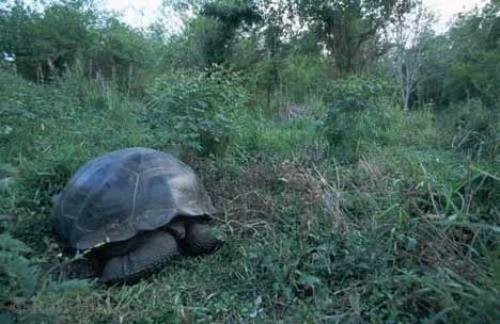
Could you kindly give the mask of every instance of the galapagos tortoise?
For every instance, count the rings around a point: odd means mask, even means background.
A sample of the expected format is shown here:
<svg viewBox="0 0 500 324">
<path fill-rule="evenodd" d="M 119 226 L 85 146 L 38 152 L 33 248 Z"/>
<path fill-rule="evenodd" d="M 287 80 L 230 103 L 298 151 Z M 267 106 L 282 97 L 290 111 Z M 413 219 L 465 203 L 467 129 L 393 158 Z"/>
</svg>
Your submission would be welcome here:
<svg viewBox="0 0 500 324">
<path fill-rule="evenodd" d="M 204 188 L 191 168 L 169 154 L 146 148 L 128 148 L 108 153 L 88 162 L 79 169 L 61 193 L 54 197 L 55 230 L 72 249 L 80 251 L 89 251 L 92 273 L 103 283 L 132 283 L 160 269 L 173 257 L 179 255 L 198 255 L 212 252 L 222 243 L 210 233 L 207 221 L 215 211 L 211 201 Z"/>
</svg>

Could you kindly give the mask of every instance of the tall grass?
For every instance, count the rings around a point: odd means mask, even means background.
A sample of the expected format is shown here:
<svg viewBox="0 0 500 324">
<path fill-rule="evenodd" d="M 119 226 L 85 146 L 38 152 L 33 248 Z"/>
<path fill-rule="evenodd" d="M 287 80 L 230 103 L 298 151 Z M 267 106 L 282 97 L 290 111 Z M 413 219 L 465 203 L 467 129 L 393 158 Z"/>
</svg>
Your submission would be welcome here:
<svg viewBox="0 0 500 324">
<path fill-rule="evenodd" d="M 105 287 L 58 282 L 59 278 L 49 276 L 49 270 L 67 257 L 51 231 L 51 195 L 59 191 L 80 164 L 104 152 L 127 146 L 146 146 L 168 150 L 172 143 L 153 125 L 143 118 L 144 104 L 125 97 L 110 84 L 88 81 L 74 71 L 51 84 L 41 85 L 29 83 L 10 73 L 0 72 L 0 142 L 0 228 L 11 235 L 0 253 L 26 263 L 40 274 L 39 281 L 27 295 L 9 293 L 20 288 L 9 278 L 16 278 L 12 268 L 0 267 L 2 294 L 1 312 L 22 321 L 71 322 L 324 322 L 366 321 L 377 322 L 495 322 L 499 317 L 498 305 L 500 272 L 498 250 L 500 188 L 498 165 L 485 151 L 494 146 L 473 142 L 456 146 L 457 140 L 472 129 L 487 140 L 494 131 L 483 117 L 471 114 L 465 119 L 466 127 L 447 122 L 457 117 L 452 113 L 433 110 L 403 112 L 388 102 L 341 116 L 339 120 L 326 122 L 320 113 L 281 122 L 250 108 L 234 117 L 234 133 L 224 154 L 217 157 L 191 156 L 190 162 L 196 169 L 221 213 L 216 218 L 217 232 L 227 242 L 219 252 L 207 257 L 176 260 L 158 274 L 133 286 Z M 487 123 L 486 132 L 477 124 Z"/>
</svg>

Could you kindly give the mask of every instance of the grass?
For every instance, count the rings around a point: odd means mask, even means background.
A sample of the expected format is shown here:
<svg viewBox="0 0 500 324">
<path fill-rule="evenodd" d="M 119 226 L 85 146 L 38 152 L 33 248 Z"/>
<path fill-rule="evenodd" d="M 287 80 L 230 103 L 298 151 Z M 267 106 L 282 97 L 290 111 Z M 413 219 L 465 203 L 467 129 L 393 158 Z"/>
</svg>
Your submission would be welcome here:
<svg viewBox="0 0 500 324">
<path fill-rule="evenodd" d="M 30 262 L 38 277 L 35 292 L 23 293 L 24 282 L 14 281 L 15 273 L 1 266 L 0 282 L 12 295 L 2 297 L 1 311 L 4 320 L 73 323 L 136 322 L 140 323 L 245 322 L 461 322 L 494 323 L 499 317 L 498 301 L 500 297 L 499 210 L 500 193 L 498 162 L 469 152 L 480 146 L 471 144 L 468 151 L 452 146 L 453 139 L 467 127 L 442 124 L 445 119 L 433 111 L 393 112 L 391 107 L 381 116 L 371 112 L 359 119 L 359 124 L 341 129 L 345 142 L 328 145 L 323 136 L 321 121 L 308 117 L 293 121 L 274 121 L 251 112 L 240 116 L 238 134 L 229 145 L 225 156 L 216 158 L 185 155 L 201 177 L 220 212 L 215 222 L 216 233 L 227 242 L 219 252 L 206 257 L 177 259 L 156 275 L 133 286 L 104 287 L 86 282 L 61 281 L 47 275 L 47 270 L 61 259 L 62 248 L 54 238 L 51 228 L 51 195 L 59 191 L 77 167 L 90 158 L 116 148 L 139 145 L 168 150 L 171 144 L 162 132 L 152 128 L 140 118 L 140 104 L 123 97 L 109 85 L 91 83 L 73 75 L 48 86 L 30 84 L 2 71 L 0 94 L 2 125 L 0 156 L 0 228 L 28 245 L 32 252 L 23 249 L 17 253 Z M 335 154 L 339 147 L 349 151 L 349 160 Z M 10 250 L 2 246 L 0 257 Z"/>
</svg>

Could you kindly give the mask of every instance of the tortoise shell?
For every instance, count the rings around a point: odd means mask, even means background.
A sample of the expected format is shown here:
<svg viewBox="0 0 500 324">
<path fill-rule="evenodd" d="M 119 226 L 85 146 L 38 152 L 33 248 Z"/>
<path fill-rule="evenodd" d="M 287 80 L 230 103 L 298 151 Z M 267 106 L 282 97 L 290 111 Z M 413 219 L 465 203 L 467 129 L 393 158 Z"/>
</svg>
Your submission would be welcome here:
<svg viewBox="0 0 500 324">
<path fill-rule="evenodd" d="M 169 154 L 146 148 L 128 148 L 108 153 L 88 162 L 79 169 L 61 193 L 54 198 L 55 229 L 70 246 L 79 250 L 86 250 L 106 243 L 127 240 L 144 231 L 154 230 L 169 224 L 177 216 L 194 217 L 208 217 L 216 211 L 204 188 L 191 168 Z"/>
</svg>

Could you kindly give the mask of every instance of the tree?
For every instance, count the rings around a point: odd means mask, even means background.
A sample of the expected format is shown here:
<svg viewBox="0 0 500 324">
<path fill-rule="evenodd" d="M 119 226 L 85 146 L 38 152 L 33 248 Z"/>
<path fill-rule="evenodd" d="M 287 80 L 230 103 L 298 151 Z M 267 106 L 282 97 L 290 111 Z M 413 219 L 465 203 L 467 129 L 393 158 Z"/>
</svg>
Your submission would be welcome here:
<svg viewBox="0 0 500 324">
<path fill-rule="evenodd" d="M 81 53 L 91 46 L 95 35 L 90 32 L 90 26 L 95 24 L 97 17 L 94 10 L 89 1 L 83 0 L 79 1 L 64 1 L 50 5 L 41 13 L 34 11 L 20 1 L 16 1 L 10 10 L 3 12 L 0 18 L 0 50 L 14 56 L 17 68 L 25 77 L 41 81 L 51 77 L 62 71 L 66 67 L 72 65 Z"/>
<path fill-rule="evenodd" d="M 264 1 L 263 15 L 264 25 L 263 29 L 264 55 L 262 63 L 261 61 L 259 72 L 260 72 L 259 79 L 260 86 L 264 88 L 266 100 L 266 106 L 269 111 L 271 104 L 271 98 L 272 94 L 280 82 L 280 69 L 282 61 L 283 38 L 287 27 L 286 23 L 284 20 L 284 13 L 286 9 L 283 1 Z"/>
<path fill-rule="evenodd" d="M 453 64 L 448 65 L 448 92 L 451 100 L 458 100 L 470 97 L 479 97 L 486 106 L 492 108 L 500 106 L 500 0 L 494 0 L 481 10 L 476 10 L 458 17 L 448 34 L 449 40 L 449 47 L 454 56 Z"/>
<path fill-rule="evenodd" d="M 421 102 L 433 101 L 440 104 L 444 104 L 476 98 L 480 99 L 484 105 L 493 109 L 500 106 L 500 49 L 500 0 L 495 0 L 485 6 L 482 10 L 476 9 L 470 12 L 459 15 L 449 31 L 442 35 L 425 37 L 421 39 L 423 54 L 420 64 L 420 74 L 426 77 L 420 79 L 418 85 L 418 95 Z"/>
<path fill-rule="evenodd" d="M 411 107 L 411 97 L 416 97 L 416 92 L 418 84 L 422 77 L 422 68 L 424 52 L 424 48 L 423 43 L 425 39 L 434 36 L 432 30 L 433 16 L 426 11 L 421 0 L 416 2 L 416 10 L 404 15 L 397 17 L 393 32 L 394 38 L 394 49 L 391 55 L 394 66 L 394 74 L 399 84 L 401 101 L 405 110 Z"/>
<path fill-rule="evenodd" d="M 390 0 L 386 1 L 370 0 L 294 0 L 294 7 L 303 23 L 316 33 L 325 46 L 327 51 L 334 59 L 335 67 L 339 76 L 361 72 L 365 61 L 369 61 L 369 56 L 379 56 L 383 54 L 384 47 L 374 48 L 378 47 L 377 40 L 380 31 L 386 27 L 398 17 L 410 11 L 414 0 Z"/>
<path fill-rule="evenodd" d="M 142 33 L 131 28 L 114 17 L 109 17 L 103 21 L 102 26 L 93 26 L 93 31 L 96 35 L 96 41 L 92 43 L 92 46 L 86 50 L 84 61 L 87 75 L 94 78 L 102 78 L 115 81 L 121 89 L 125 91 L 129 94 L 140 94 L 143 90 L 145 74 L 150 73 L 155 65 L 155 42 L 145 37 Z"/>
<path fill-rule="evenodd" d="M 119 21 L 116 17 L 98 11 L 90 0 L 52 2 L 40 12 L 34 10 L 19 0 L 11 7 L 0 13 L 0 51 L 13 57 L 17 70 L 28 79 L 41 82 L 51 80 L 77 65 L 79 70 L 89 77 L 116 81 L 117 85 L 128 93 L 140 94 L 144 86 L 144 77 L 155 63 L 155 42 L 142 33 Z"/>
<path fill-rule="evenodd" d="M 240 28 L 249 28 L 255 23 L 260 21 L 261 17 L 255 4 L 250 0 L 244 0 L 240 1 L 224 1 L 210 2 L 204 5 L 200 11 L 200 20 L 195 22 L 202 24 L 198 26 L 201 38 L 199 40 L 200 42 L 202 55 L 207 66 L 214 64 L 222 64 L 230 57 L 232 50 L 233 42 Z"/>
</svg>

